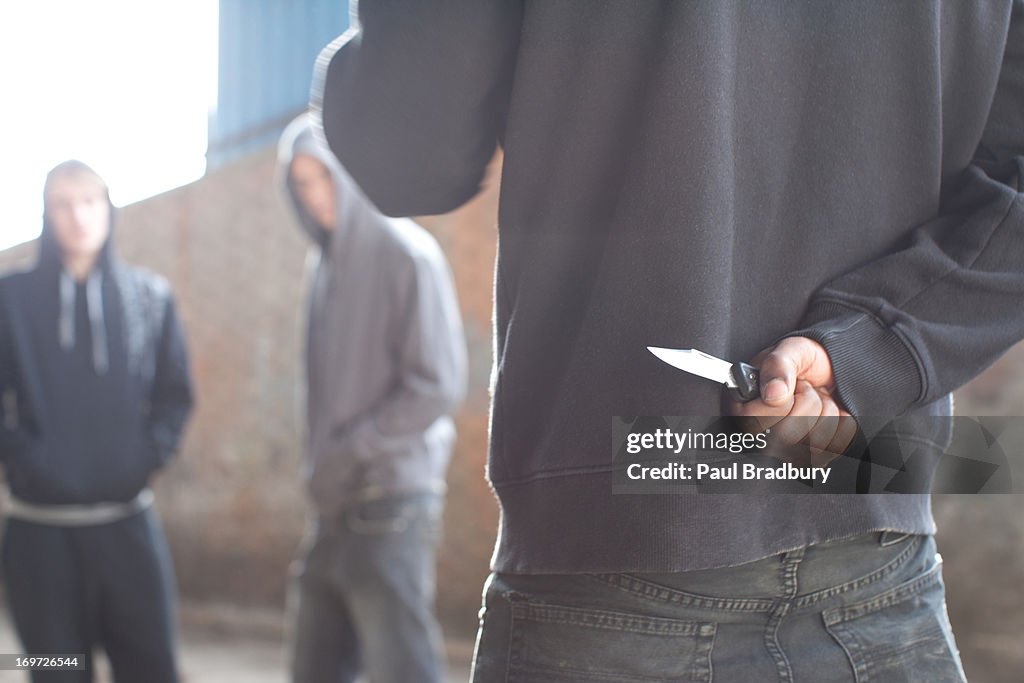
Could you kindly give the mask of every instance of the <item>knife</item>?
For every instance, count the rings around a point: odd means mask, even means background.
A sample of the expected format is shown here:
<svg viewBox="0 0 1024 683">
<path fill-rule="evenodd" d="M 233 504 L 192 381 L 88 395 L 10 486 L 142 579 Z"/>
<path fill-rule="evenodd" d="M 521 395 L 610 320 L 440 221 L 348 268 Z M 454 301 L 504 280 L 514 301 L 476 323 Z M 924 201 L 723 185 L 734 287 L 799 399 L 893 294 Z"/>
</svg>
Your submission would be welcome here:
<svg viewBox="0 0 1024 683">
<path fill-rule="evenodd" d="M 731 363 L 695 349 L 673 349 L 649 346 L 648 350 L 659 359 L 672 366 L 690 373 L 719 383 L 731 390 L 738 401 L 746 403 L 760 396 L 759 371 L 747 363 Z"/>
</svg>

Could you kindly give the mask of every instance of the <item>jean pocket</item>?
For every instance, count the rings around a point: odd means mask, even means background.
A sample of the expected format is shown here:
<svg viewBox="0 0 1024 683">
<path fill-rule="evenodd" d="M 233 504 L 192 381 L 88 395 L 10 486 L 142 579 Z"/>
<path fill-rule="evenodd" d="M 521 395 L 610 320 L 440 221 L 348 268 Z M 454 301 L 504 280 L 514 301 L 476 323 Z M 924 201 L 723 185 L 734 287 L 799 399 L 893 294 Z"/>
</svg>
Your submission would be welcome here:
<svg viewBox="0 0 1024 683">
<path fill-rule="evenodd" d="M 711 652 L 716 631 L 716 624 L 519 600 L 513 600 L 511 640 L 508 683 L 649 683 L 679 681 L 711 682 Z"/>
<path fill-rule="evenodd" d="M 891 531 L 887 530 L 880 532 L 879 540 L 879 546 L 886 547 L 899 544 L 913 537 L 913 534 L 903 532 Z"/>
<path fill-rule="evenodd" d="M 964 683 L 965 679 L 945 611 L 944 593 L 941 580 L 941 564 L 937 564 L 919 576 L 870 599 L 846 606 L 829 609 L 823 613 L 826 629 L 845 651 L 854 669 L 856 682 L 912 683 L 922 681 L 930 683 Z"/>
</svg>

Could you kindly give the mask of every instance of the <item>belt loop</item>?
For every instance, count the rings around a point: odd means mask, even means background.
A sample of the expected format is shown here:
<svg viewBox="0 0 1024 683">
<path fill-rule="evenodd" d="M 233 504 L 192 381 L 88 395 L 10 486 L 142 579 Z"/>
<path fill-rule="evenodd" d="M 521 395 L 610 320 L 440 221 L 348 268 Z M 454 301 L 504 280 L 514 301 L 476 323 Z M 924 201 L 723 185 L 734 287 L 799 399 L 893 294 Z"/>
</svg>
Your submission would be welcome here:
<svg viewBox="0 0 1024 683">
<path fill-rule="evenodd" d="M 798 548 L 783 554 L 780 578 L 781 584 L 781 590 L 783 594 L 787 599 L 791 599 L 797 595 L 799 591 L 798 584 L 798 572 L 801 564 L 805 556 L 806 548 Z"/>
</svg>

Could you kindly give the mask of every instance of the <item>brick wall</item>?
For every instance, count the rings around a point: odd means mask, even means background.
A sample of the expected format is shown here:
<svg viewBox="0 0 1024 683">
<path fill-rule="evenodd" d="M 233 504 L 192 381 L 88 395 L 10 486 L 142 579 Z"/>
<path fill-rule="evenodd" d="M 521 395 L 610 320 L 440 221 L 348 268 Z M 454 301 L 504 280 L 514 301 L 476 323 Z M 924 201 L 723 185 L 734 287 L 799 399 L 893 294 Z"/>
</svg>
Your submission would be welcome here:
<svg viewBox="0 0 1024 683">
<path fill-rule="evenodd" d="M 121 209 L 116 236 L 118 252 L 128 261 L 148 267 L 170 278 L 188 341 L 198 403 L 180 457 L 158 478 L 158 504 L 174 557 L 181 594 L 186 599 L 272 607 L 284 604 L 287 570 L 303 534 L 307 509 L 299 477 L 301 431 L 299 408 L 304 301 L 304 265 L 307 246 L 278 185 L 273 149 L 220 168 L 198 182 Z M 487 433 L 488 377 L 491 363 L 490 304 L 496 234 L 496 186 L 453 214 L 423 220 L 450 257 L 463 312 L 470 359 L 470 391 L 457 419 L 459 437 L 450 468 L 444 542 L 438 569 L 438 612 L 449 631 L 472 633 L 497 523 L 497 505 L 483 478 Z M 31 243 L 0 253 L 0 269 L 32 263 L 35 247 Z"/>
</svg>

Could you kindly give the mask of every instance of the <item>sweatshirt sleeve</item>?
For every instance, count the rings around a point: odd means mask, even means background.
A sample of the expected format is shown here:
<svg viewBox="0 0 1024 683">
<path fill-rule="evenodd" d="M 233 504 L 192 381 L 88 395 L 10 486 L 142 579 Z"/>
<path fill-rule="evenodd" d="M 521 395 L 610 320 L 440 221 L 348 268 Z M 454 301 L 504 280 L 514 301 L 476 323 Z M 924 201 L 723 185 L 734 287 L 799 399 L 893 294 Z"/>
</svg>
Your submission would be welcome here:
<svg viewBox="0 0 1024 683">
<path fill-rule="evenodd" d="M 376 0 L 359 3 L 357 20 L 352 29 L 324 49 L 316 64 L 311 104 L 332 150 L 380 211 L 392 216 L 430 215 L 450 212 L 477 194 L 486 167 L 494 153 L 504 121 L 521 22 L 521 2 L 505 0 L 460 0 L 438 3 L 415 0 Z"/>
<path fill-rule="evenodd" d="M 177 448 L 193 403 L 187 355 L 183 332 L 176 313 L 172 297 L 168 295 L 165 308 L 152 391 L 149 419 L 149 428 L 157 459 L 156 467 L 163 466 L 173 455 Z"/>
<path fill-rule="evenodd" d="M 396 351 L 399 377 L 394 389 L 381 401 L 338 435 L 337 451 L 354 453 L 358 460 L 367 460 L 385 453 L 405 453 L 423 438 L 424 432 L 440 418 L 453 413 L 465 395 L 467 375 L 466 349 L 460 313 L 449 268 L 439 252 L 439 262 L 428 262 L 422 259 L 417 262 L 400 310 L 401 314 Z"/>
<path fill-rule="evenodd" d="M 1024 336 L 1024 198 L 1021 193 L 1024 180 L 1024 12 L 1019 1 L 1014 8 L 997 87 L 982 137 L 971 164 L 964 170 L 955 186 L 942 194 L 940 215 L 917 228 L 907 246 L 832 280 L 813 295 L 800 329 L 788 336 L 808 336 L 822 344 L 830 356 L 840 402 L 855 416 L 897 417 L 912 408 L 935 401 L 972 379 Z"/>
</svg>

